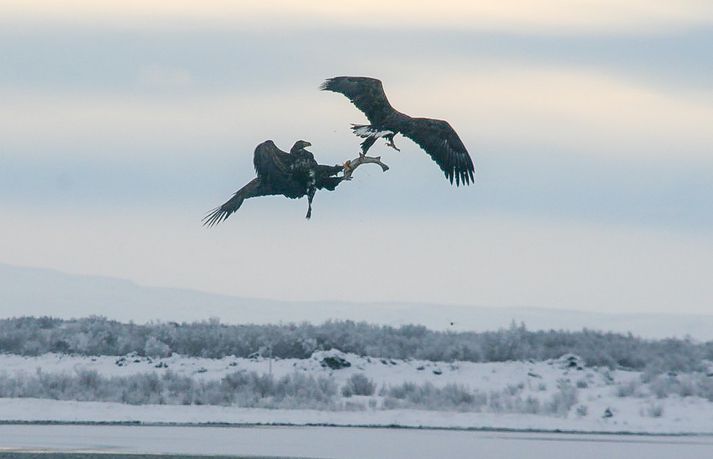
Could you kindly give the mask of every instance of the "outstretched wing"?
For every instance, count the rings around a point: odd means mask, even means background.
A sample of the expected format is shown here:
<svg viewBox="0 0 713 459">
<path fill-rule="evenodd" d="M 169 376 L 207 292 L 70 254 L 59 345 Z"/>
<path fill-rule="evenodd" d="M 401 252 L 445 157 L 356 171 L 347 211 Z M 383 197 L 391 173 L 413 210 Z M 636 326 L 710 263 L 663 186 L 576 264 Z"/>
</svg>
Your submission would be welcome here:
<svg viewBox="0 0 713 459">
<path fill-rule="evenodd" d="M 404 122 L 400 129 L 401 133 L 418 144 L 439 166 L 451 183 L 455 180 L 457 185 L 463 184 L 467 185 L 474 181 L 474 164 L 466 148 L 453 128 L 446 121 L 426 118 L 412 118 Z"/>
<path fill-rule="evenodd" d="M 269 140 L 258 145 L 255 150 L 254 155 L 254 164 L 255 170 L 259 178 L 265 178 L 264 183 L 269 183 L 274 180 L 280 180 L 287 176 L 294 159 L 290 154 L 281 150 L 275 145 L 273 141 Z"/>
<path fill-rule="evenodd" d="M 341 76 L 326 80 L 320 87 L 321 90 L 327 90 L 343 94 L 360 110 L 365 114 L 371 124 L 378 125 L 387 117 L 394 112 L 384 92 L 381 81 L 377 79 L 365 77 L 357 77 Z"/>
<path fill-rule="evenodd" d="M 220 206 L 210 211 L 202 220 L 204 225 L 211 227 L 226 219 L 240 208 L 245 199 L 254 197 L 270 195 L 279 193 L 273 191 L 272 187 L 261 182 L 262 179 L 258 177 L 252 180 L 238 191 L 226 202 Z"/>
</svg>

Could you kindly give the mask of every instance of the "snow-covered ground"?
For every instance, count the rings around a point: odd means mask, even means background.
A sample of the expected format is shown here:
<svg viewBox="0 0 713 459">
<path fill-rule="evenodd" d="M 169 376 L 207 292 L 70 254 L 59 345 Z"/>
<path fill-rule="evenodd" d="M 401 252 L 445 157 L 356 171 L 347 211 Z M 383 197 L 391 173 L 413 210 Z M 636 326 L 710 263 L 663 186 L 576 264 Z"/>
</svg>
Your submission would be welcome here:
<svg viewBox="0 0 713 459">
<path fill-rule="evenodd" d="M 527 429 L 546 430 L 667 433 L 713 433 L 713 403 L 703 398 L 672 396 L 658 399 L 642 386 L 623 397 L 621 388 L 640 380 L 640 372 L 585 367 L 574 358 L 542 362 L 509 362 L 493 363 L 409 361 L 372 358 L 329 351 L 316 353 L 309 359 L 250 359 L 231 357 L 216 359 L 184 357 L 179 355 L 158 359 L 135 356 L 111 356 L 89 357 L 50 354 L 34 357 L 0 354 L 0 372 L 8 376 L 33 375 L 39 368 L 43 374 L 62 373 L 72 374 L 82 370 L 95 370 L 102 376 L 128 376 L 143 373 L 164 373 L 168 371 L 206 381 L 220 379 L 228 374 L 243 370 L 272 374 L 278 377 L 298 372 L 331 377 L 341 388 L 353 374 L 362 373 L 376 383 L 377 389 L 373 396 L 341 397 L 355 402 L 350 410 L 259 409 L 230 406 L 130 405 L 117 403 L 64 401 L 23 398 L 0 398 L 0 421 L 66 421 L 170 423 L 240 423 L 279 424 L 388 425 L 460 428 Z M 461 412 L 415 409 L 386 409 L 380 388 L 406 383 L 430 383 L 439 388 L 451 383 L 485 394 L 493 393 L 512 394 L 520 399 L 537 399 L 544 405 L 561 391 L 562 385 L 575 389 L 577 401 L 565 414 L 523 414 L 488 404 L 478 412 Z M 332 369 L 323 365 L 324 357 L 341 356 L 352 365 L 346 368 Z"/>
</svg>

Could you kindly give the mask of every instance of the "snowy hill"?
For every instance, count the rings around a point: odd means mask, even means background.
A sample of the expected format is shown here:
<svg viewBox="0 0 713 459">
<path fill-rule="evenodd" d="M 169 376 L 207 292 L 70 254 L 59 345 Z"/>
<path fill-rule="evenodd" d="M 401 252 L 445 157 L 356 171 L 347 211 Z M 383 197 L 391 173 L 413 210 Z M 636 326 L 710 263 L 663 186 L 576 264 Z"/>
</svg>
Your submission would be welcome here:
<svg viewBox="0 0 713 459">
<path fill-rule="evenodd" d="M 362 320 L 378 324 L 397 325 L 408 323 L 421 324 L 433 329 L 471 330 L 480 331 L 507 327 L 512 321 L 523 322 L 532 330 L 545 329 L 579 330 L 585 327 L 590 329 L 633 333 L 641 336 L 655 338 L 689 335 L 700 340 L 713 340 L 713 316 L 698 315 L 648 314 L 611 314 L 539 308 L 496 308 L 416 303 L 362 303 L 339 301 L 294 302 L 246 298 L 214 294 L 192 290 L 141 286 L 130 281 L 103 277 L 74 275 L 46 269 L 19 267 L 0 264 L 0 318 L 27 315 L 48 315 L 65 318 L 99 315 L 122 321 L 146 322 L 151 320 L 192 321 L 216 317 L 225 323 L 322 322 L 329 319 L 343 319 Z"/>
</svg>

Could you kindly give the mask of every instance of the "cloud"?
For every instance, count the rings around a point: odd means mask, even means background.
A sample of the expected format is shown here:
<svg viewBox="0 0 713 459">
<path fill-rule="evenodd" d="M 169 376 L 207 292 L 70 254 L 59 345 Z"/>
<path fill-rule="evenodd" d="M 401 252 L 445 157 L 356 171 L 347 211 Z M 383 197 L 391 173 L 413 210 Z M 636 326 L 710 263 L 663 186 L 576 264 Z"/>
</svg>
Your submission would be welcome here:
<svg viewBox="0 0 713 459">
<path fill-rule="evenodd" d="M 696 159 L 709 162 L 713 131 L 708 128 L 713 117 L 713 90 L 690 91 L 683 88 L 660 88 L 592 68 L 560 67 L 482 60 L 466 63 L 453 63 L 450 74 L 437 76 L 402 71 L 411 67 L 411 63 L 399 63 L 402 74 L 410 76 L 386 85 L 392 104 L 408 114 L 448 118 L 457 127 L 468 133 L 472 142 L 515 145 L 522 149 L 554 148 L 567 151 L 571 154 L 597 157 L 606 159 L 675 160 Z"/>
<path fill-rule="evenodd" d="M 384 84 L 393 106 L 410 115 L 448 119 L 473 149 L 507 147 L 540 154 L 543 150 L 566 151 L 571 155 L 600 158 L 604 160 L 689 161 L 709 162 L 713 133 L 709 127 L 713 114 L 713 92 L 655 87 L 588 68 L 542 66 L 483 59 L 467 62 L 458 60 L 446 63 L 450 71 L 434 75 L 408 71 L 419 64 L 405 59 L 396 64 L 383 63 Z M 340 147 L 350 144 L 345 125 L 364 118 L 340 95 L 317 92 L 315 87 L 279 85 L 258 91 L 251 88 L 203 92 L 194 88 L 190 75 L 180 70 L 151 67 L 145 74 L 146 84 L 184 88 L 163 95 L 160 91 L 123 94 L 88 91 L 34 91 L 0 90 L 4 102 L 0 108 L 0 130 L 7 150 L 25 153 L 30 143 L 35 153 L 75 149 L 76 155 L 120 155 L 124 158 L 145 154 L 174 156 L 178 150 L 198 149 L 216 145 L 249 148 L 268 137 L 285 144 L 298 137 L 311 137 L 314 142 L 329 133 L 328 142 L 337 142 Z"/>
<path fill-rule="evenodd" d="M 375 147 L 393 168 L 385 175 L 364 168 L 358 180 L 341 190 L 333 205 L 364 209 L 379 215 L 418 215 L 426 207 L 430 214 L 457 215 L 470 212 L 494 211 L 506 214 L 570 218 L 585 221 L 623 222 L 673 228 L 711 228 L 713 216 L 706 202 L 712 198 L 713 161 L 709 154 L 713 136 L 708 125 L 713 116 L 713 100 L 706 91 L 650 86 L 588 67 L 566 67 L 488 59 L 465 60 L 453 58 L 444 60 L 446 71 L 436 75 L 417 72 L 415 61 L 403 59 L 397 65 L 375 59 L 383 71 L 387 93 L 395 107 L 411 115 L 447 118 L 469 147 L 477 166 L 477 186 L 468 192 L 452 191 L 428 156 L 409 140 L 397 138 L 402 154 Z M 259 89 L 251 85 L 204 90 L 194 79 L 185 87 L 164 86 L 146 91 L 48 90 L 1 90 L 0 131 L 6 152 L 0 178 L 3 203 L 50 207 L 94 209 L 109 205 L 128 211 L 156 206 L 175 209 L 194 204 L 199 215 L 252 177 L 252 154 L 256 143 L 271 138 L 285 150 L 298 138 L 310 140 L 319 162 L 334 165 L 354 156 L 359 142 L 348 130 L 349 122 L 363 122 L 363 116 L 340 95 L 322 92 L 307 84 L 295 85 L 291 73 Z M 331 194 L 319 198 L 330 203 Z M 310 80 L 308 73 L 297 79 Z"/>
<path fill-rule="evenodd" d="M 326 22 L 348 25 L 355 24 L 371 27 L 447 26 L 451 27 L 514 31 L 536 31 L 549 34 L 606 33 L 618 32 L 627 34 L 710 25 L 713 20 L 713 5 L 707 0 L 680 0 L 654 3 L 644 0 L 497 0 L 481 1 L 457 0 L 423 1 L 409 0 L 386 2 L 375 0 L 363 0 L 359 2 L 335 2 L 327 0 L 312 0 L 297 2 L 282 0 L 246 0 L 238 2 L 227 0 L 215 0 L 208 2 L 197 2 L 188 0 L 160 1 L 127 0 L 120 2 L 99 2 L 88 0 L 70 0 L 59 3 L 46 0 L 10 0 L 2 3 L 0 13 L 17 20 L 107 23 L 127 27 L 143 27 L 158 28 L 166 26 L 200 22 L 226 26 L 258 27 L 267 22 L 278 27 L 301 24 L 306 26 Z"/>
<path fill-rule="evenodd" d="M 266 138 L 278 136 L 289 142 L 294 137 L 296 129 L 286 126 L 287 117 L 274 117 L 280 106 L 299 106 L 298 102 L 285 95 L 255 94 L 222 94 L 200 95 L 192 94 L 145 97 L 141 95 L 86 92 L 57 93 L 51 92 L 8 91 L 0 92 L 5 102 L 0 108 L 0 134 L 5 140 L 5 147 L 24 156 L 56 156 L 60 150 L 65 157 L 84 157 L 128 160 L 145 156 L 174 158 L 187 148 L 198 152 L 217 145 L 238 147 L 247 140 L 250 154 L 254 145 Z"/>
</svg>

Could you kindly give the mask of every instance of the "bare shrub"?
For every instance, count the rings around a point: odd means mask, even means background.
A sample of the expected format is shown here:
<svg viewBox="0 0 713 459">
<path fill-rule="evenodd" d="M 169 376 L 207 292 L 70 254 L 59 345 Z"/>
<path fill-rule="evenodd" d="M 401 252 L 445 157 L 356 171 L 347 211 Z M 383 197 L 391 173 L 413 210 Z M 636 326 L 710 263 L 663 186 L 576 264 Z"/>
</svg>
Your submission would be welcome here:
<svg viewBox="0 0 713 459">
<path fill-rule="evenodd" d="M 649 417 L 659 418 L 663 416 L 664 410 L 663 405 L 656 403 L 649 403 L 642 411 L 642 415 Z"/>
<path fill-rule="evenodd" d="M 170 346 L 153 336 L 150 336 L 147 340 L 144 349 L 144 355 L 159 358 L 163 357 L 167 357 L 171 355 L 171 351 Z"/>
<path fill-rule="evenodd" d="M 545 405 L 545 411 L 549 414 L 554 414 L 560 416 L 566 416 L 570 410 L 578 401 L 578 390 L 567 381 L 560 380 L 558 383 L 558 391 L 554 393 L 549 401 Z"/>
<path fill-rule="evenodd" d="M 347 397 L 351 397 L 353 395 L 369 396 L 373 395 L 376 389 L 375 383 L 370 379 L 361 373 L 355 373 L 350 377 L 342 388 L 342 394 Z"/>
<path fill-rule="evenodd" d="M 666 398 L 670 395 L 675 393 L 675 389 L 677 384 L 676 378 L 673 378 L 666 375 L 660 375 L 653 378 L 649 384 L 649 387 L 652 393 L 659 399 Z"/>
<path fill-rule="evenodd" d="M 641 396 L 641 381 L 633 379 L 625 383 L 621 383 L 616 386 L 615 391 L 617 397 L 622 397 Z"/>
<path fill-rule="evenodd" d="M 541 403 L 539 399 L 531 396 L 529 396 L 525 399 L 524 410 L 525 413 L 533 414 L 537 414 L 541 412 Z"/>
<path fill-rule="evenodd" d="M 713 377 L 708 376 L 704 373 L 697 372 L 688 374 L 661 374 L 655 377 L 650 381 L 649 386 L 650 391 L 659 398 L 666 398 L 672 395 L 683 397 L 697 396 L 713 401 Z"/>
<path fill-rule="evenodd" d="M 588 412 L 588 408 L 587 405 L 582 405 L 584 404 L 577 406 L 576 411 L 577 416 L 582 417 L 583 417 L 587 416 Z"/>
<path fill-rule="evenodd" d="M 472 391 L 463 386 L 455 384 L 448 384 L 442 387 L 437 387 L 429 382 L 419 385 L 409 382 L 389 387 L 385 391 L 384 407 L 388 409 L 399 408 L 421 408 L 431 410 L 440 410 L 449 411 L 453 410 L 464 411 L 479 411 L 487 402 L 487 396 L 477 391 Z"/>
</svg>

